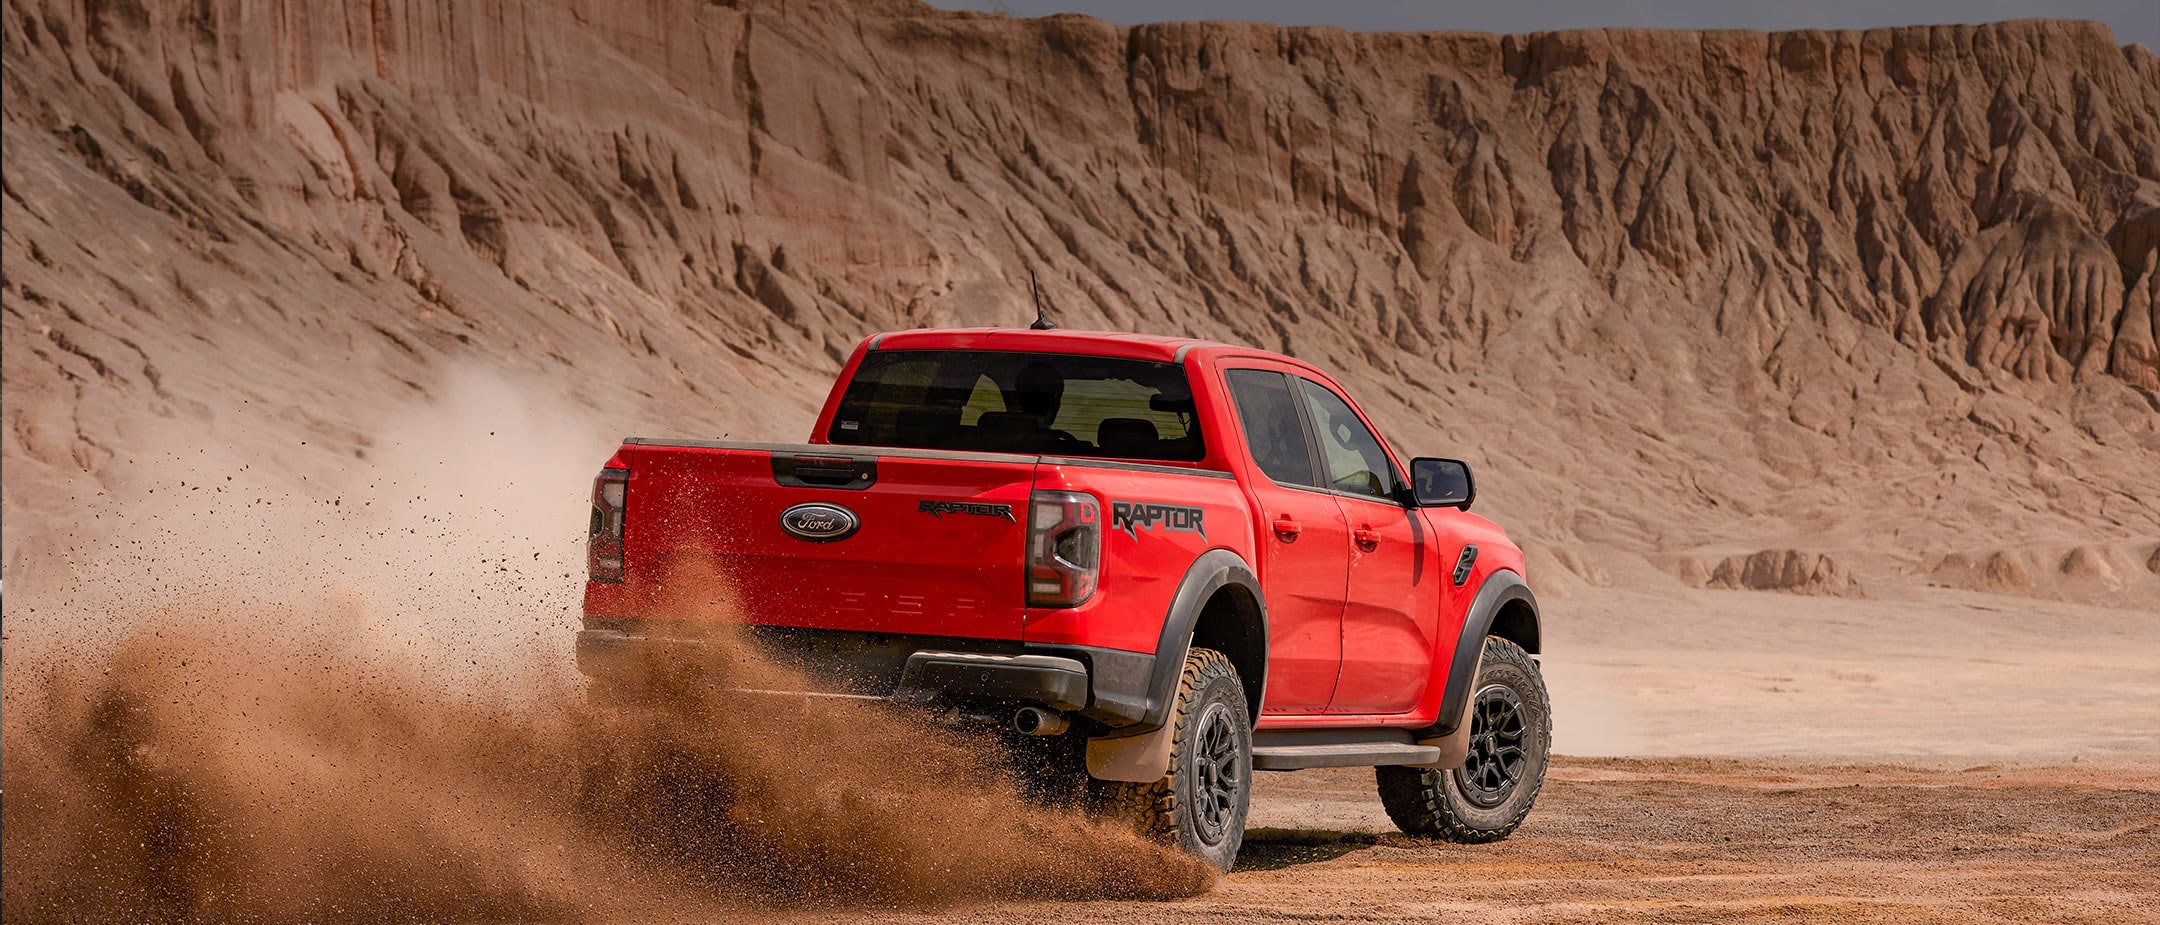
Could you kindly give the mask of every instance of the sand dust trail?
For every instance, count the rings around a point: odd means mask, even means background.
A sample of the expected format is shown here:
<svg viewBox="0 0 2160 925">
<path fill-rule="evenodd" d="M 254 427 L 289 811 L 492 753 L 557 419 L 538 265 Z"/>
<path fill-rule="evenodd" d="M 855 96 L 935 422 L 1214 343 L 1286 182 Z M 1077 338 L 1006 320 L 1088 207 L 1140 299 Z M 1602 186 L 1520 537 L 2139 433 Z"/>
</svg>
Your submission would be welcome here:
<svg viewBox="0 0 2160 925">
<path fill-rule="evenodd" d="M 256 480 L 241 461 L 181 452 L 153 455 L 140 494 L 87 498 L 80 529 L 50 538 L 32 584 L 9 588 L 5 670 L 4 898 L 10 921 L 73 918 L 350 921 L 710 913 L 713 908 L 938 904 L 991 897 L 1159 897 L 1203 891 L 1216 879 L 1202 864 L 1070 812 L 1029 805 L 982 743 L 879 706 L 821 700 L 782 708 L 726 690 L 793 688 L 799 682 L 744 651 L 706 666 L 702 684 L 677 684 L 645 709 L 594 708 L 568 660 L 583 492 L 607 445 L 500 381 L 474 377 L 450 400 L 399 409 L 375 459 L 298 486 Z M 674 584 L 683 616 L 729 619 L 723 581 L 693 569 Z"/>
</svg>

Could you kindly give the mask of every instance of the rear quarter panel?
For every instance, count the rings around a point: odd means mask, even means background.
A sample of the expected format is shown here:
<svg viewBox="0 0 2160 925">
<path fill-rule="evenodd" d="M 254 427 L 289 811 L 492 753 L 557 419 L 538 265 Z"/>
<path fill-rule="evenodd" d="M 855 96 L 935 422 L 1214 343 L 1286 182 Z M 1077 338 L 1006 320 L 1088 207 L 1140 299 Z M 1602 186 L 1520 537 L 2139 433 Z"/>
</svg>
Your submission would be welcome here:
<svg viewBox="0 0 2160 925">
<path fill-rule="evenodd" d="M 1059 610 L 1029 609 L 1022 638 L 1029 643 L 1081 645 L 1148 653 L 1155 652 L 1166 613 L 1189 566 L 1205 552 L 1222 547 L 1249 559 L 1254 539 L 1243 491 L 1235 479 L 1196 470 L 1192 475 L 1085 466 L 1045 465 L 1037 471 L 1036 489 L 1082 491 L 1095 495 L 1103 508 L 1103 566 L 1097 592 L 1080 607 Z"/>
</svg>

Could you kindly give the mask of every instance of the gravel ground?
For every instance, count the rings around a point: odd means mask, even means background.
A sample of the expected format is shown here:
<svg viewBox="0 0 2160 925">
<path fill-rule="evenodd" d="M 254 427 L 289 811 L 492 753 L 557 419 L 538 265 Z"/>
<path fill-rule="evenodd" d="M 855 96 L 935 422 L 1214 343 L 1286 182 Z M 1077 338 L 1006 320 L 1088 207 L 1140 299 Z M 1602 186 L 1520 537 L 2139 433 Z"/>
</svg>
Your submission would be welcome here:
<svg viewBox="0 0 2160 925">
<path fill-rule="evenodd" d="M 1795 761 L 1561 758 L 1535 811 L 1517 835 L 1496 845 L 1468 846 L 1417 842 L 1393 833 L 1373 794 L 1370 771 L 1351 769 L 1263 775 L 1240 867 L 1204 896 L 1170 903 L 1005 904 L 906 914 L 858 913 L 857 921 L 1366 922 L 2160 922 L 2160 772 L 2125 768 L 1980 766 L 1954 770 Z"/>
</svg>

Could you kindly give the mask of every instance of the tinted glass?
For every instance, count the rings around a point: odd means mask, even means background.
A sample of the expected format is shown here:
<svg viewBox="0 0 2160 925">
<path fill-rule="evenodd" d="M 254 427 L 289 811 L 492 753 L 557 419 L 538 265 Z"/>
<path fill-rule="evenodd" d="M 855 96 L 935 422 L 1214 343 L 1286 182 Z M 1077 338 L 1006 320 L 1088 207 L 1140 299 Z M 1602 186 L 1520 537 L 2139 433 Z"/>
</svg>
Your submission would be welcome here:
<svg viewBox="0 0 2160 925">
<path fill-rule="evenodd" d="M 1327 476 L 1327 486 L 1337 490 L 1394 501 L 1397 481 L 1393 467 L 1379 441 L 1344 400 L 1325 387 L 1300 377 L 1297 381 L 1311 415 Z"/>
<path fill-rule="evenodd" d="M 1199 461 L 1206 453 L 1186 374 L 1181 366 L 1137 360 L 1010 351 L 904 350 L 874 352 L 865 357 L 848 385 L 826 438 L 835 444 L 1182 461 Z"/>
<path fill-rule="evenodd" d="M 1299 485 L 1317 485 L 1302 424 L 1284 374 L 1265 370 L 1231 369 L 1224 372 L 1241 424 L 1256 463 L 1268 477 L 1279 483 Z"/>
</svg>

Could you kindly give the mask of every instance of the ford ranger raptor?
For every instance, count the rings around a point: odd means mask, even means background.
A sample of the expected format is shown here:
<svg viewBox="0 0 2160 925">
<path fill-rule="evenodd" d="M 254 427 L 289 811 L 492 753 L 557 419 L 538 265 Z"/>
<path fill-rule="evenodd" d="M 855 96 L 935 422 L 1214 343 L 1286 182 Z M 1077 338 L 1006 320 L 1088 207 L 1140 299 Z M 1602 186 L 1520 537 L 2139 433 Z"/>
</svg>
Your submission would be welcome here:
<svg viewBox="0 0 2160 925">
<path fill-rule="evenodd" d="M 791 658 L 815 693 L 887 699 L 996 722 L 1013 742 L 1060 742 L 1090 804 L 1227 870 L 1239 851 L 1254 772 L 1370 765 L 1387 815 L 1409 835 L 1478 843 L 1508 836 L 1533 807 L 1549 757 L 1550 706 L 1537 663 L 1541 627 L 1520 551 L 1493 522 L 1470 513 L 1475 486 L 1464 462 L 1398 455 L 1340 384 L 1316 366 L 1280 354 L 1211 342 L 1133 334 L 997 328 L 904 331 L 867 337 L 847 360 L 805 444 L 629 438 L 595 480 L 578 667 L 598 685 L 635 686 L 649 650 L 697 644 L 696 615 L 661 607 L 672 561 L 688 550 L 719 564 L 739 598 L 729 617 L 753 644 Z"/>
</svg>

